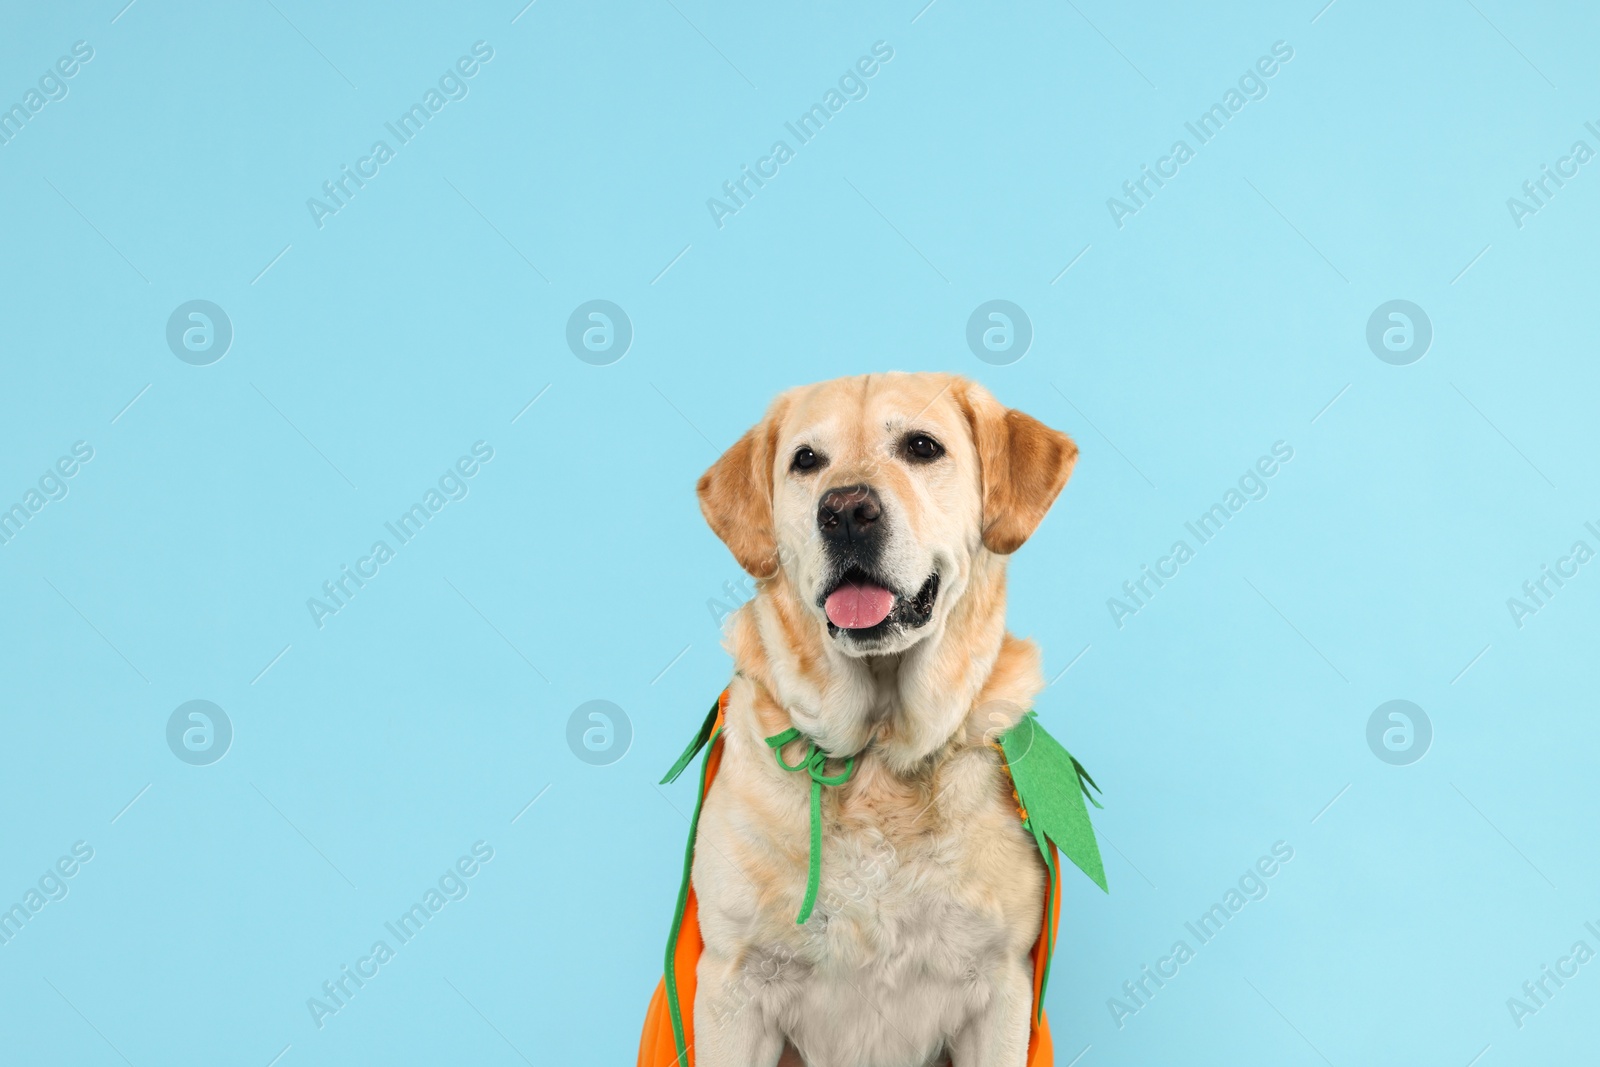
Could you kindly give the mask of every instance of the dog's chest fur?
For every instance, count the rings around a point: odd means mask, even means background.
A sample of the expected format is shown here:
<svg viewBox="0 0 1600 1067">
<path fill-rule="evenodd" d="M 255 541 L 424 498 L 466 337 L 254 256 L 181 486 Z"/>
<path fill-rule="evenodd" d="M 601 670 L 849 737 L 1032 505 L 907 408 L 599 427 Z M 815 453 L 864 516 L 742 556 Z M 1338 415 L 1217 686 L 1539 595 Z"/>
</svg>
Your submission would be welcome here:
<svg viewBox="0 0 1600 1067">
<path fill-rule="evenodd" d="M 756 1011 L 774 1020 L 816 1064 L 920 1064 L 934 1062 L 950 1033 L 993 995 L 992 976 L 1023 964 L 1039 932 L 1045 873 L 1033 841 L 1020 824 L 1010 783 L 997 751 L 986 744 L 953 749 L 915 778 L 896 777 L 870 749 L 860 757 L 850 782 L 823 790 L 823 847 L 820 889 L 811 919 L 803 928 L 794 922 L 805 890 L 809 850 L 810 780 L 804 772 L 784 773 L 754 737 L 729 730 L 723 771 L 704 802 L 700 839 L 715 846 L 697 848 L 693 871 L 708 955 L 723 962 L 718 981 L 700 991 L 715 1012 Z M 793 764 L 802 745 L 796 743 L 785 754 Z M 829 774 L 843 769 L 840 761 L 830 761 Z"/>
</svg>

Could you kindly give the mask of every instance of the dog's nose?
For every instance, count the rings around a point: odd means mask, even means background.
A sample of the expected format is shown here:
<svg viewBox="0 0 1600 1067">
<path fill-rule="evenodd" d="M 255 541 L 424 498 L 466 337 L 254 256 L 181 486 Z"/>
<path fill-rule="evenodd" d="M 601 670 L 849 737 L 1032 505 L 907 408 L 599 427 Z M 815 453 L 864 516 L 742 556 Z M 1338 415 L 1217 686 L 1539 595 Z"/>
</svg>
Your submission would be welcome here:
<svg viewBox="0 0 1600 1067">
<path fill-rule="evenodd" d="M 819 506 L 817 519 L 820 532 L 825 539 L 848 543 L 863 541 L 875 531 L 875 526 L 882 513 L 880 498 L 875 490 L 865 484 L 832 489 L 823 495 Z"/>
</svg>

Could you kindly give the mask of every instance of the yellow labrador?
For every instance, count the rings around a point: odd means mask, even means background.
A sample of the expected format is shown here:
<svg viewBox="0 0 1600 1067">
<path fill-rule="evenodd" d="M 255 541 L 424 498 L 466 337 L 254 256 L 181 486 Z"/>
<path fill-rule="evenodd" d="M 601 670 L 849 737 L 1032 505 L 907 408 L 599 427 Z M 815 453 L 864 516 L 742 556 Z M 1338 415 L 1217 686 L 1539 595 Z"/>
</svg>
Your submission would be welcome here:
<svg viewBox="0 0 1600 1067">
<path fill-rule="evenodd" d="M 693 1014 L 699 1067 L 765 1067 L 802 1062 L 810 1067 L 1021 1067 L 1025 1062 L 1033 984 L 1032 948 L 1039 933 L 1046 873 L 1034 842 L 1020 824 L 1009 780 L 991 740 L 1017 721 L 1043 686 L 1036 647 L 1005 632 L 1005 562 L 1037 527 L 1073 470 L 1077 449 L 1069 437 L 997 402 L 982 386 L 950 375 L 892 373 L 836 380 L 790 390 L 699 480 L 699 501 L 710 526 L 758 582 L 758 594 L 728 622 L 727 645 L 735 660 L 721 770 L 704 803 L 692 871 L 704 941 Z M 810 778 L 780 768 L 765 739 L 793 728 L 802 736 L 776 750 L 790 766 L 802 761 L 810 741 L 828 755 L 830 774 L 855 757 L 849 781 L 823 790 L 821 884 L 810 919 L 798 926 L 810 851 Z"/>
</svg>

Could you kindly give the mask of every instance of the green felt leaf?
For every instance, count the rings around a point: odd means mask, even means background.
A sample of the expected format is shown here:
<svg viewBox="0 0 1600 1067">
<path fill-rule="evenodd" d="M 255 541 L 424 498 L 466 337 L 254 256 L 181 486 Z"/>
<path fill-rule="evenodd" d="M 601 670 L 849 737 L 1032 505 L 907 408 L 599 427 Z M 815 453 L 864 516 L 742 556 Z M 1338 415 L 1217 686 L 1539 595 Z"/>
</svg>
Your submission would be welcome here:
<svg viewBox="0 0 1600 1067">
<path fill-rule="evenodd" d="M 1045 835 L 1102 890 L 1109 891 L 1103 865 L 1085 800 L 1093 801 L 1089 787 L 1099 788 L 1071 755 L 1041 726 L 1032 710 L 999 740 L 1019 797 L 1026 811 L 1030 828 Z"/>
<path fill-rule="evenodd" d="M 1074 757 L 1072 763 L 1080 779 L 1080 785 L 1087 800 L 1097 808 L 1103 810 L 1103 806 L 1089 791 L 1089 787 L 1093 787 L 1095 792 L 1101 792 L 1099 787 L 1078 760 Z"/>
<path fill-rule="evenodd" d="M 718 701 L 713 702 L 712 706 L 701 727 L 680 756 L 659 784 L 670 784 L 677 779 L 711 738 L 720 705 L 720 694 Z"/>
</svg>

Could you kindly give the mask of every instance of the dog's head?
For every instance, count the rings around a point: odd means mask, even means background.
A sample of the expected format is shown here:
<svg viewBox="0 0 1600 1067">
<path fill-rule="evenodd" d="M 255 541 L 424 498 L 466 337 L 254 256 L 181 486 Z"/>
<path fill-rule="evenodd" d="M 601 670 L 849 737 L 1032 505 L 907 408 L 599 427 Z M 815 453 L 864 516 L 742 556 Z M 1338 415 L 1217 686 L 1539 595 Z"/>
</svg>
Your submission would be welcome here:
<svg viewBox="0 0 1600 1067">
<path fill-rule="evenodd" d="M 1065 484 L 1078 453 L 1070 437 L 1001 404 L 977 384 L 950 375 L 892 373 L 833 380 L 788 391 L 775 401 L 762 421 L 729 448 L 698 482 L 700 506 L 709 524 L 749 573 L 766 580 L 780 572 L 835 648 L 858 657 L 899 653 L 939 629 L 966 591 L 979 553 L 1011 554 L 1031 535 Z"/>
</svg>

